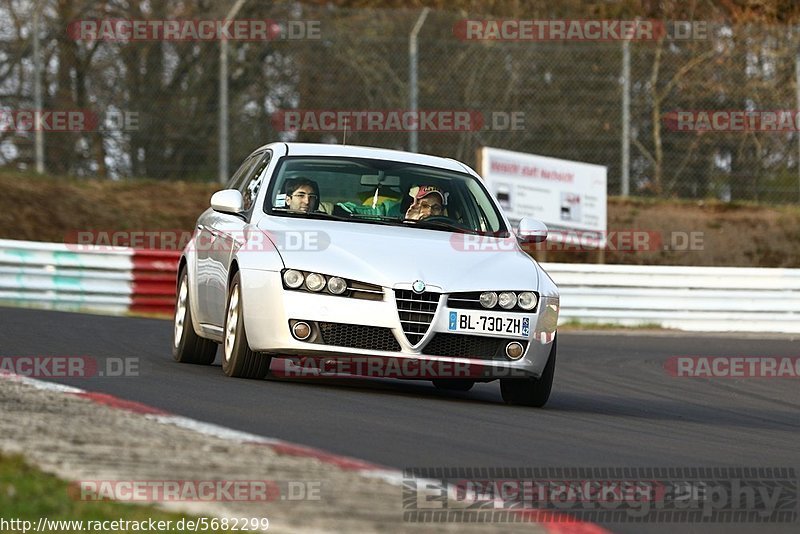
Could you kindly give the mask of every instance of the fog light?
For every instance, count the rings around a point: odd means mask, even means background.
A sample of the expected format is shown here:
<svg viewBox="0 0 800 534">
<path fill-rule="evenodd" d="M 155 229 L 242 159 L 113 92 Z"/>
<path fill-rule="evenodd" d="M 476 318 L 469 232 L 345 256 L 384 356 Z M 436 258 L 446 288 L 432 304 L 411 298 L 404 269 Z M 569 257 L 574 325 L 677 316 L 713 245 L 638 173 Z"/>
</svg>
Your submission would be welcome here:
<svg viewBox="0 0 800 534">
<path fill-rule="evenodd" d="M 321 291 L 325 287 L 326 283 L 325 277 L 323 275 L 316 273 L 311 273 L 307 275 L 305 283 L 307 288 L 312 291 L 317 292 Z"/>
<path fill-rule="evenodd" d="M 311 333 L 311 329 L 307 322 L 299 321 L 292 326 L 292 333 L 295 338 L 301 341 L 307 340 Z"/>
<path fill-rule="evenodd" d="M 511 292 L 504 292 L 500 294 L 498 300 L 500 307 L 506 309 L 510 309 L 514 307 L 517 302 L 517 298 L 515 293 Z"/>
<path fill-rule="evenodd" d="M 339 295 L 345 292 L 347 288 L 347 284 L 345 280 L 339 277 L 331 277 L 327 285 L 328 291 L 333 294 Z"/>
<path fill-rule="evenodd" d="M 479 298 L 481 305 L 485 308 L 493 308 L 497 303 L 498 298 L 496 293 L 492 292 L 485 292 L 480 294 L 480 298 Z"/>
<path fill-rule="evenodd" d="M 505 350 L 506 354 L 509 358 L 514 360 L 518 359 L 523 355 L 524 349 L 521 343 L 517 342 L 511 342 L 507 344 Z"/>
<path fill-rule="evenodd" d="M 302 272 L 295 270 L 291 269 L 284 272 L 283 276 L 283 280 L 287 287 L 294 289 L 298 288 L 302 285 L 304 281 L 304 277 Z"/>
<path fill-rule="evenodd" d="M 536 307 L 537 303 L 537 298 L 535 293 L 529 292 L 521 292 L 518 297 L 518 301 L 519 307 L 525 310 L 531 310 Z"/>
</svg>

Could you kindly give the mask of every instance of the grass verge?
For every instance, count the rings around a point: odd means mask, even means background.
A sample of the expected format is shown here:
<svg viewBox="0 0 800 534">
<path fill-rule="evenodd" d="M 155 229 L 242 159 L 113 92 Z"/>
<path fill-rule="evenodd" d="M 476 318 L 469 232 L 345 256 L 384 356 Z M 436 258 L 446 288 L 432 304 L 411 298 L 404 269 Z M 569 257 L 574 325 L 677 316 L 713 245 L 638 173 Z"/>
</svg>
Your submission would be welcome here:
<svg viewBox="0 0 800 534">
<path fill-rule="evenodd" d="M 29 465 L 21 456 L 0 455 L 0 532 L 33 532 L 39 525 L 40 517 L 50 521 L 42 525 L 44 532 L 70 533 L 83 531 L 128 532 L 146 531 L 150 520 L 172 528 L 157 529 L 156 532 L 179 532 L 190 531 L 188 521 L 198 521 L 197 517 L 163 511 L 151 505 L 130 504 L 111 501 L 97 501 L 81 500 L 76 488 L 69 483 Z M 137 528 L 131 524 L 110 524 L 114 521 L 143 522 L 144 528 Z M 231 530 L 216 530 L 199 528 L 198 532 L 234 532 Z M 88 528 L 95 524 L 90 522 L 100 522 L 96 526 L 101 528 Z"/>
</svg>

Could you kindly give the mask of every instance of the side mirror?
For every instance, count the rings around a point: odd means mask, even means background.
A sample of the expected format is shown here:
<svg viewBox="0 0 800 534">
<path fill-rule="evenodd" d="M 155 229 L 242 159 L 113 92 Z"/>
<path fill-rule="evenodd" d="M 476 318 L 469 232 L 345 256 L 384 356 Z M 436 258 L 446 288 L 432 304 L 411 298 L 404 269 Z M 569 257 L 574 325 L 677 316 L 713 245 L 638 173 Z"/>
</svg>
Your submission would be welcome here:
<svg viewBox="0 0 800 534">
<path fill-rule="evenodd" d="M 216 211 L 237 215 L 242 213 L 243 209 L 243 196 L 237 189 L 227 189 L 216 192 L 212 196 L 210 202 L 212 208 Z"/>
<path fill-rule="evenodd" d="M 517 237 L 518 241 L 523 244 L 544 242 L 548 236 L 548 230 L 546 225 L 537 219 L 527 217 L 523 217 L 518 224 Z"/>
</svg>

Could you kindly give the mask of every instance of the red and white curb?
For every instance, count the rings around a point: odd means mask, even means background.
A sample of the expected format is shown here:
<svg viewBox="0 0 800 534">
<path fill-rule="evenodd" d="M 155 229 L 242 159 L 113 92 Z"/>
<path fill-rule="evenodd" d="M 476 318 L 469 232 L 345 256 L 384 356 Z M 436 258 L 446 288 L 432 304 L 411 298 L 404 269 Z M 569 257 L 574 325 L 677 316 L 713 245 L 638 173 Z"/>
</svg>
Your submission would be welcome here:
<svg viewBox="0 0 800 534">
<path fill-rule="evenodd" d="M 354 458 L 340 455 L 315 448 L 244 432 L 182 416 L 171 414 L 163 410 L 141 403 L 120 398 L 109 394 L 87 391 L 67 385 L 43 381 L 15 374 L 0 371 L 0 379 L 10 380 L 28 385 L 40 390 L 61 393 L 89 400 L 101 405 L 138 414 L 162 424 L 172 425 L 208 436 L 236 442 L 260 445 L 268 447 L 280 455 L 310 458 L 348 471 L 352 471 L 369 478 L 378 478 L 390 484 L 401 487 L 405 478 L 401 471 Z M 567 514 L 557 514 L 550 511 L 530 509 L 516 511 L 531 522 L 540 524 L 550 534 L 611 534 L 608 530 L 592 523 L 584 522 L 572 518 Z M 428 481 L 420 480 L 432 487 L 440 483 L 433 480 Z M 542 513 L 550 520 L 544 522 L 536 520 Z M 456 492 L 454 487 L 446 487 L 447 492 Z"/>
</svg>

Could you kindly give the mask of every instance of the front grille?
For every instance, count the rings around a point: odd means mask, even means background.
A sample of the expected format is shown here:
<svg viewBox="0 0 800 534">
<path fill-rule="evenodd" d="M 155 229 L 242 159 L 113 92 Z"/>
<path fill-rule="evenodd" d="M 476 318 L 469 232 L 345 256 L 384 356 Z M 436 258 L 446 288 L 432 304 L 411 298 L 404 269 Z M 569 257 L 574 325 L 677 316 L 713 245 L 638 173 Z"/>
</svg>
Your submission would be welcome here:
<svg viewBox="0 0 800 534">
<path fill-rule="evenodd" d="M 428 330 L 437 308 L 440 295 L 439 293 L 423 292 L 422 294 L 418 294 L 410 290 L 395 290 L 395 295 L 399 316 L 403 331 L 411 344 L 416 346 Z"/>
<path fill-rule="evenodd" d="M 327 345 L 381 351 L 397 352 L 402 349 L 390 329 L 380 327 L 324 322 L 318 323 L 323 343 Z"/>
<path fill-rule="evenodd" d="M 430 341 L 422 350 L 422 354 L 429 355 L 455 357 L 490 360 L 495 359 L 507 360 L 505 353 L 505 345 L 511 341 L 519 341 L 526 349 L 527 345 L 527 340 L 519 340 L 459 334 L 436 333 Z"/>
</svg>

